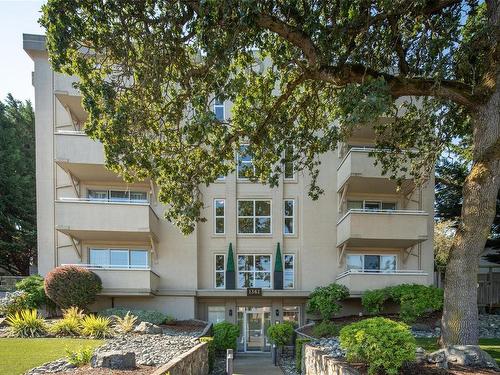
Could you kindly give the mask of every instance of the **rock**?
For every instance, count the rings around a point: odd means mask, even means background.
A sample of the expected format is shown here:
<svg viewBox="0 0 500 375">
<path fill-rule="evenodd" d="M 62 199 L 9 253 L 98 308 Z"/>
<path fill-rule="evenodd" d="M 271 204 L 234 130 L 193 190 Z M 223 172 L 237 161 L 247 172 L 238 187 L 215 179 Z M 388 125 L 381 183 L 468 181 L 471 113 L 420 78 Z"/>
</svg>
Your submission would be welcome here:
<svg viewBox="0 0 500 375">
<path fill-rule="evenodd" d="M 431 353 L 427 356 L 427 359 L 429 363 L 440 363 L 446 361 L 446 358 L 445 351 L 442 349 L 435 352 Z"/>
<path fill-rule="evenodd" d="M 26 372 L 26 375 L 34 375 L 51 373 L 64 372 L 69 371 L 76 368 L 65 360 L 67 359 L 58 359 L 58 360 L 41 365 Z"/>
<path fill-rule="evenodd" d="M 5 317 L 0 317 L 0 327 L 7 326 L 6 319 Z"/>
<path fill-rule="evenodd" d="M 141 322 L 134 330 L 135 333 L 146 334 L 161 334 L 162 332 L 162 328 L 151 323 L 147 322 Z"/>
<path fill-rule="evenodd" d="M 496 362 L 489 354 L 478 347 L 473 345 L 454 345 L 429 354 L 428 359 L 429 362 L 438 364 L 439 367 L 446 368 L 442 366 L 446 361 L 446 367 L 448 362 L 466 367 L 485 368 L 500 370 Z"/>
<path fill-rule="evenodd" d="M 135 353 L 130 351 L 109 351 L 105 352 L 99 352 L 92 357 L 91 364 L 92 367 L 108 368 L 113 369 L 131 369 L 136 368 L 136 364 Z"/>
<path fill-rule="evenodd" d="M 427 359 L 426 352 L 422 347 L 417 347 L 416 350 L 416 362 L 419 363 L 424 363 L 426 360 Z"/>
</svg>

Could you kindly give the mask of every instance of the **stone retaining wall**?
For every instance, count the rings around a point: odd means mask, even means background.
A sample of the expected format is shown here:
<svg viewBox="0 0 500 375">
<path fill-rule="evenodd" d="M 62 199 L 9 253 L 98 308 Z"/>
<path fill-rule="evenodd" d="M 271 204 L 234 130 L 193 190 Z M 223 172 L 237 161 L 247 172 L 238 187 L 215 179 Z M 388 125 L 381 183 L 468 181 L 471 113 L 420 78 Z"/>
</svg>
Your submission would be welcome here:
<svg viewBox="0 0 500 375">
<path fill-rule="evenodd" d="M 206 375 L 209 373 L 208 360 L 208 346 L 205 342 L 197 345 L 180 356 L 172 360 L 155 371 L 152 375 Z"/>
<path fill-rule="evenodd" d="M 308 344 L 303 345 L 302 373 L 305 375 L 361 375 L 358 371 L 347 364 L 317 348 Z"/>
<path fill-rule="evenodd" d="M 14 291 L 15 289 L 15 284 L 25 278 L 25 276 L 0 276 L 0 291 Z"/>
</svg>

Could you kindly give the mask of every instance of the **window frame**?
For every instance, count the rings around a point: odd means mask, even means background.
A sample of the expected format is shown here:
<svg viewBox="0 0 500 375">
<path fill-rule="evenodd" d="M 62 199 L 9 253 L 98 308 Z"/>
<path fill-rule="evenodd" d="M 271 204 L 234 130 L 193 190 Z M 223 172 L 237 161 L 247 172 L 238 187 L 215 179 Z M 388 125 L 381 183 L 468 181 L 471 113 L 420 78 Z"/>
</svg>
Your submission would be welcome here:
<svg viewBox="0 0 500 375">
<path fill-rule="evenodd" d="M 118 269 L 145 270 L 151 269 L 151 264 L 150 249 L 142 247 L 132 247 L 128 248 L 122 247 L 107 247 L 89 246 L 87 251 L 88 255 L 88 263 L 91 267 L 100 268 Z M 115 265 L 111 264 L 111 251 L 122 252 L 127 252 L 127 265 Z M 146 254 L 147 263 L 145 266 L 141 265 L 131 265 L 131 255 L 132 251 L 140 251 Z M 102 252 L 107 252 L 108 264 L 95 264 L 91 263 L 91 254 L 92 250 Z"/>
<path fill-rule="evenodd" d="M 221 253 L 217 253 L 215 254 L 214 255 L 214 268 L 213 266 L 214 272 L 214 284 L 213 284 L 215 289 L 225 289 L 226 285 L 226 266 L 227 268 L 226 261 L 226 254 Z M 223 270 L 217 270 L 217 259 L 218 255 L 223 257 Z M 223 276 L 223 286 L 217 286 L 217 274 L 222 272 Z"/>
<path fill-rule="evenodd" d="M 296 261 L 297 257 L 295 253 L 285 253 L 283 256 L 283 288 L 286 289 L 295 289 L 296 285 L 295 275 L 296 265 Z M 290 287 L 286 286 L 285 280 L 286 270 L 286 262 L 285 257 L 286 257 L 289 256 L 293 257 L 292 268 L 292 286 Z"/>
<path fill-rule="evenodd" d="M 244 147 L 249 147 L 249 143 L 242 143 L 244 144 L 240 144 L 236 155 L 236 174 L 237 180 L 246 181 L 250 180 L 250 178 L 248 177 L 240 177 L 240 160 L 241 148 Z M 253 174 L 255 174 L 255 167 L 253 161 L 253 155 L 246 154 L 251 157 L 251 161 L 241 161 L 241 164 L 248 164 L 250 163 L 252 167 Z"/>
<path fill-rule="evenodd" d="M 149 195 L 147 191 L 142 190 L 120 189 L 114 189 L 106 188 L 108 189 L 92 188 L 87 188 L 87 200 L 94 202 L 122 203 L 143 204 L 148 204 L 150 203 L 149 199 Z M 112 192 L 126 192 L 128 196 L 128 200 L 114 200 L 110 197 Z M 91 192 L 99 192 L 101 193 L 106 192 L 107 196 L 107 199 L 93 198 L 90 197 Z M 145 194 L 145 201 L 139 200 L 131 200 L 131 193 L 141 193 Z"/>
<path fill-rule="evenodd" d="M 218 313 L 224 312 L 224 319 L 221 321 L 225 321 L 225 315 L 226 309 L 224 305 L 208 305 L 207 308 L 207 319 L 210 323 L 215 324 L 219 322 L 211 322 L 209 318 L 210 316 L 211 308 L 214 309 L 213 312 Z M 218 311 L 213 308 L 219 308 L 220 310 Z"/>
<path fill-rule="evenodd" d="M 288 198 L 283 200 L 283 235 L 286 236 L 295 236 L 296 234 L 296 207 L 296 203 L 295 199 L 291 198 Z M 292 216 L 287 216 L 286 213 L 286 202 L 291 200 L 292 204 Z M 285 232 L 286 224 L 286 219 L 292 219 L 292 232 L 288 233 Z"/>
<path fill-rule="evenodd" d="M 359 200 L 353 199 L 349 200 L 349 198 L 346 202 L 346 206 L 348 206 L 349 202 L 361 202 L 362 204 L 362 210 L 365 211 L 395 211 L 397 210 L 398 202 L 396 201 L 389 201 L 369 200 Z M 369 203 L 378 203 L 380 208 L 378 209 L 367 209 L 366 206 L 367 201 Z M 383 206 L 385 204 L 394 204 L 394 209 L 392 210 L 388 209 L 384 209 Z M 348 211 L 352 209 L 353 208 L 348 208 Z"/>
<path fill-rule="evenodd" d="M 222 100 L 222 101 L 215 97 L 214 100 L 213 108 L 213 112 L 215 116 L 218 121 L 223 122 L 226 120 L 225 101 Z M 217 109 L 222 109 L 222 119 L 217 118 Z"/>
<path fill-rule="evenodd" d="M 272 217 L 272 210 L 273 208 L 272 203 L 272 199 L 251 198 L 247 199 L 241 198 L 243 199 L 237 199 L 236 209 L 237 229 L 237 235 L 248 236 L 269 236 L 273 234 L 273 230 L 272 225 L 273 224 Z M 249 201 L 253 202 L 253 216 L 239 216 L 239 203 L 243 201 Z M 256 201 L 265 202 L 269 202 L 270 212 L 270 216 L 256 216 Z M 265 219 L 269 218 L 269 227 L 270 231 L 265 233 L 256 233 L 256 219 Z M 239 218 L 245 219 L 249 219 L 249 218 L 253 219 L 253 232 L 240 232 L 240 225 Z"/>
<path fill-rule="evenodd" d="M 398 271 L 399 262 L 398 255 L 399 254 L 393 253 L 386 253 L 388 254 L 382 253 L 347 253 L 346 256 L 346 270 L 352 270 L 347 268 L 347 258 L 350 256 L 361 256 L 362 258 L 362 267 L 360 270 L 356 269 L 351 269 L 353 270 L 365 273 L 365 272 L 386 273 L 390 273 L 394 271 Z M 380 264 L 378 270 L 373 270 L 365 269 L 365 256 L 377 256 L 381 257 L 386 256 L 391 256 L 395 258 L 395 266 L 394 270 L 387 271 L 383 272 L 380 268 Z"/>
<path fill-rule="evenodd" d="M 241 254 L 236 254 L 236 266 L 237 268 L 236 273 L 237 285 L 237 289 L 243 290 L 248 288 L 252 288 L 256 287 L 255 282 L 256 278 L 255 277 L 257 273 L 269 273 L 270 276 L 269 287 L 257 287 L 264 289 L 269 290 L 273 289 L 273 258 L 272 254 L 247 253 Z M 252 255 L 253 259 L 253 271 L 239 271 L 239 257 L 247 257 Z M 269 257 L 270 271 L 256 271 L 256 257 L 259 256 Z M 253 274 L 253 286 L 246 287 L 240 286 L 240 276 L 239 278 L 240 273 L 244 273 Z"/>
<path fill-rule="evenodd" d="M 293 161 L 289 161 L 287 162 L 285 161 L 283 164 L 283 177 L 284 181 L 290 182 L 291 181 L 296 181 L 296 172 Z M 292 167 L 292 177 L 286 177 L 286 165 L 287 163 L 291 163 Z M 284 152 L 284 157 L 286 160 L 287 155 L 287 149 L 291 148 L 293 154 L 293 146 L 289 146 L 291 147 L 287 147 Z"/>
<path fill-rule="evenodd" d="M 220 236 L 224 236 L 226 233 L 225 229 L 226 227 L 226 204 L 225 206 L 226 201 L 225 198 L 215 198 L 213 201 L 213 216 L 214 220 L 213 225 L 213 231 L 214 235 Z M 217 215 L 217 203 L 218 201 L 223 203 L 223 216 Z M 217 232 L 217 219 L 219 219 L 222 218 L 223 220 L 223 232 Z"/>
</svg>

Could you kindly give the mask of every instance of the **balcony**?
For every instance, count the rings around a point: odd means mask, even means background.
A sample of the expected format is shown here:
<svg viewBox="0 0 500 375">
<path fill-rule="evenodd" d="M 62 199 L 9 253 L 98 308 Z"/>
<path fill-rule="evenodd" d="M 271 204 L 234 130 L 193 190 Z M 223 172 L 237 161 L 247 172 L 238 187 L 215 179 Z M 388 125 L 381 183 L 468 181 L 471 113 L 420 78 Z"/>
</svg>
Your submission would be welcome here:
<svg viewBox="0 0 500 375">
<path fill-rule="evenodd" d="M 428 285 L 428 274 L 421 270 L 398 270 L 381 272 L 364 270 L 353 270 L 351 269 L 339 274 L 336 279 L 336 283 L 346 286 L 349 289 L 351 296 L 357 296 L 368 290 L 379 289 L 381 288 L 403 284 L 415 284 Z"/>
<path fill-rule="evenodd" d="M 82 101 L 82 97 L 78 90 L 74 89 L 68 82 L 63 82 L 64 90 L 55 90 L 54 93 L 56 97 L 63 106 L 69 113 L 74 120 L 80 124 L 83 124 L 87 120 L 88 114 L 84 109 L 81 102 Z"/>
<path fill-rule="evenodd" d="M 84 267 L 97 274 L 101 278 L 103 289 L 100 295 L 119 296 L 147 296 L 154 295 L 158 289 L 159 281 L 159 276 L 149 268 L 124 268 L 83 264 L 74 264 L 75 266 Z"/>
<path fill-rule="evenodd" d="M 369 153 L 375 150 L 371 148 L 353 147 L 347 153 L 342 160 L 337 170 L 337 192 L 341 191 L 347 183 L 349 192 L 354 193 L 363 193 L 368 191 L 374 194 L 395 194 L 397 186 L 396 182 L 383 175 L 382 170 L 380 165 L 374 166 L 375 158 L 369 156 Z"/>
<path fill-rule="evenodd" d="M 424 241 L 428 239 L 428 223 L 429 217 L 427 213 L 422 211 L 399 210 L 375 210 L 351 209 L 337 222 L 337 246 L 341 246 L 345 244 L 352 247 L 359 247 L 363 246 L 378 247 L 407 248 Z"/>
<path fill-rule="evenodd" d="M 108 241 L 115 240 L 134 242 L 149 242 L 153 239 L 158 238 L 160 220 L 148 203 L 103 202 L 84 199 L 63 199 L 55 202 L 55 212 L 56 230 L 78 240 Z"/>
</svg>

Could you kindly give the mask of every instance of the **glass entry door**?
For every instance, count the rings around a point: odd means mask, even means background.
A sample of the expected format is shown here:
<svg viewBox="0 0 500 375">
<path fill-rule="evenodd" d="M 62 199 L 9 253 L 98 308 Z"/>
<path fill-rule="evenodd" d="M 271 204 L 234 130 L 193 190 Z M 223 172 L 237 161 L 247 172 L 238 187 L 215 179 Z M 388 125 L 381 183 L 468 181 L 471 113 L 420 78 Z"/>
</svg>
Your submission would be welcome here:
<svg viewBox="0 0 500 375">
<path fill-rule="evenodd" d="M 238 350 L 245 352 L 270 352 L 270 345 L 266 336 L 270 321 L 270 307 L 264 307 L 254 308 L 250 307 L 240 307 L 238 310 L 238 322 L 240 329 L 240 337 L 238 343 Z"/>
</svg>

